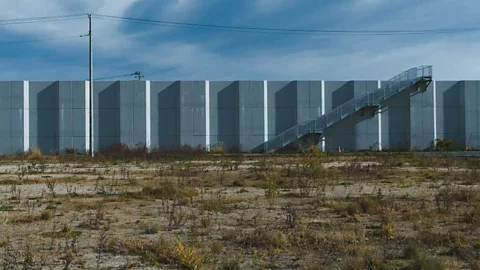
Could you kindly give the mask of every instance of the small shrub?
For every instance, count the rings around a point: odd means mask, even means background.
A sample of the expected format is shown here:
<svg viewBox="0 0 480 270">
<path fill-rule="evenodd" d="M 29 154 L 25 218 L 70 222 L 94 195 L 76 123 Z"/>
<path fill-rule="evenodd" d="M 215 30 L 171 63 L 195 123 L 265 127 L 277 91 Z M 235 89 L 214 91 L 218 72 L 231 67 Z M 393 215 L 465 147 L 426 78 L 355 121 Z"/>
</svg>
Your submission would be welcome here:
<svg viewBox="0 0 480 270">
<path fill-rule="evenodd" d="M 358 205 L 354 203 L 350 203 L 348 204 L 347 204 L 343 210 L 349 215 L 351 216 L 355 215 L 360 212 Z"/>
<path fill-rule="evenodd" d="M 417 258 L 408 266 L 404 269 L 413 270 L 442 270 L 447 269 L 441 260 L 437 258 L 426 256 L 421 256 Z"/>
<path fill-rule="evenodd" d="M 435 197 L 436 204 L 439 211 L 441 210 L 448 211 L 454 206 L 455 202 L 467 202 L 474 201 L 477 196 L 476 192 L 467 189 L 459 188 L 455 188 L 450 185 L 440 190 L 439 190 Z"/>
<path fill-rule="evenodd" d="M 219 268 L 223 270 L 239 270 L 243 269 L 241 268 L 239 260 L 236 258 L 230 258 L 220 263 L 220 267 Z"/>
<path fill-rule="evenodd" d="M 47 210 L 45 210 L 41 212 L 40 217 L 41 220 L 51 220 L 53 216 L 51 211 Z"/>
<path fill-rule="evenodd" d="M 283 208 L 285 212 L 286 216 L 285 220 L 286 222 L 287 227 L 293 229 L 297 227 L 297 213 L 296 208 L 292 205 L 288 205 Z"/>
<path fill-rule="evenodd" d="M 363 258 L 349 258 L 351 259 L 347 259 L 340 268 L 342 270 L 358 270 L 365 269 L 365 264 Z"/>
<path fill-rule="evenodd" d="M 219 199 L 220 200 L 215 199 L 217 200 L 212 200 L 204 201 L 201 207 L 202 210 L 205 211 L 216 212 L 226 214 L 232 212 L 232 208 L 226 204 L 228 203 L 224 201 Z"/>
<path fill-rule="evenodd" d="M 0 205 L 0 212 L 4 212 L 5 210 L 5 212 L 8 211 L 10 211 L 14 208 L 10 205 Z"/>
<path fill-rule="evenodd" d="M 232 238 L 231 240 L 244 247 L 252 247 L 270 249 L 281 249 L 285 248 L 288 244 L 288 240 L 286 236 L 283 232 L 275 230 L 257 229 L 249 233 L 242 235 L 234 235 L 226 236 Z M 234 230 L 232 233 L 237 234 Z"/>
<path fill-rule="evenodd" d="M 464 235 L 451 231 L 447 233 L 432 232 L 431 230 L 424 230 L 419 232 L 419 238 L 422 244 L 431 247 L 447 246 L 462 245 L 466 240 Z"/>
<path fill-rule="evenodd" d="M 10 244 L 10 239 L 6 237 L 2 237 L 1 239 L 0 237 L 0 248 L 1 248 L 5 247 Z"/>
<path fill-rule="evenodd" d="M 32 160 L 38 160 L 43 158 L 43 156 L 41 152 L 38 148 L 34 148 L 34 149 L 29 150 L 27 154 L 27 159 Z"/>
<path fill-rule="evenodd" d="M 222 243 L 220 242 L 216 242 L 212 243 L 212 244 L 210 248 L 210 252 L 214 254 L 218 254 L 221 253 L 224 247 Z"/>
<path fill-rule="evenodd" d="M 46 232 L 42 233 L 42 236 L 46 238 L 74 238 L 79 236 L 83 233 L 80 231 L 75 231 L 73 230 L 68 232 L 64 232 L 62 229 L 62 231 L 56 232 Z"/>
<path fill-rule="evenodd" d="M 168 182 L 159 187 L 153 187 L 149 186 L 143 187 L 140 192 L 130 192 L 125 194 L 125 197 L 129 198 L 147 200 L 159 199 L 174 200 L 178 199 L 186 201 L 187 200 L 198 195 L 198 191 L 187 187 L 181 187 L 170 182 Z"/>
<path fill-rule="evenodd" d="M 370 254 L 366 254 L 362 257 L 356 257 L 347 259 L 340 268 L 340 269 L 345 270 L 353 270 L 374 269 L 392 269 L 379 260 L 377 258 Z"/>
<path fill-rule="evenodd" d="M 381 200 L 377 198 L 361 198 L 357 203 L 362 213 L 371 214 L 378 214 L 382 209 L 382 204 L 383 204 L 382 200 Z"/>
<path fill-rule="evenodd" d="M 223 143 L 221 142 L 217 142 L 219 143 L 210 146 L 210 152 L 214 154 L 223 154 L 225 152 Z"/>
<path fill-rule="evenodd" d="M 188 216 L 184 209 L 180 206 L 180 202 L 178 201 L 173 201 L 171 204 L 170 202 L 166 200 L 162 200 L 161 204 L 161 208 L 159 209 L 160 215 L 165 215 L 167 219 L 168 223 L 168 229 L 170 230 L 177 229 L 185 225 L 187 221 Z"/>
<path fill-rule="evenodd" d="M 382 233 L 385 237 L 387 239 L 393 239 L 394 229 L 393 224 L 389 222 L 389 223 L 384 224 L 382 227 Z"/>
<path fill-rule="evenodd" d="M 245 184 L 243 180 L 239 179 L 235 179 L 232 183 L 232 186 L 237 187 L 243 187 Z"/>
<path fill-rule="evenodd" d="M 178 262 L 184 267 L 188 269 L 194 269 L 192 270 L 200 269 L 204 264 L 206 260 L 206 255 L 200 252 L 193 247 L 188 247 L 183 244 L 178 236 L 176 236 L 176 243 L 175 256 Z"/>
<path fill-rule="evenodd" d="M 78 149 L 74 148 L 65 148 L 64 151 L 66 155 L 79 155 L 80 153 L 80 151 Z"/>
<path fill-rule="evenodd" d="M 159 226 L 155 224 L 147 223 L 141 223 L 140 222 L 139 227 L 145 234 L 154 234 L 158 233 L 159 229 Z"/>
<path fill-rule="evenodd" d="M 352 216 L 360 213 L 372 215 L 381 213 L 383 208 L 383 204 L 382 200 L 376 197 L 370 198 L 362 198 L 353 202 L 342 205 L 339 205 L 333 208 L 338 214 L 344 214 Z"/>
<path fill-rule="evenodd" d="M 73 230 L 72 226 L 70 224 L 66 223 L 65 223 L 62 228 L 61 232 L 67 234 L 72 232 Z"/>
<path fill-rule="evenodd" d="M 207 254 L 203 253 L 193 247 L 185 246 L 177 235 L 176 238 L 176 245 L 169 244 L 164 238 L 160 238 L 153 243 L 142 248 L 147 251 L 142 254 L 142 250 L 137 250 L 133 249 L 132 252 L 136 254 L 140 253 L 144 256 L 150 261 L 154 263 L 169 264 L 177 264 L 180 268 L 185 269 L 193 269 L 191 270 L 201 269 L 204 265 L 207 259 Z"/>
<path fill-rule="evenodd" d="M 279 196 L 280 192 L 275 181 L 271 179 L 267 175 L 266 180 L 265 196 L 269 199 L 274 200 Z"/>
<path fill-rule="evenodd" d="M 476 206 L 475 208 L 465 213 L 465 222 L 471 224 L 480 225 L 480 206 Z"/>
<path fill-rule="evenodd" d="M 415 260 L 419 258 L 420 257 L 420 253 L 417 246 L 415 245 L 410 244 L 404 249 L 403 254 L 404 258 L 410 260 Z"/>
<path fill-rule="evenodd" d="M 437 138 L 432 144 L 429 148 L 435 150 L 433 151 L 438 151 L 442 152 L 447 151 L 453 151 L 457 150 L 456 148 L 456 144 L 454 139 Z"/>
</svg>

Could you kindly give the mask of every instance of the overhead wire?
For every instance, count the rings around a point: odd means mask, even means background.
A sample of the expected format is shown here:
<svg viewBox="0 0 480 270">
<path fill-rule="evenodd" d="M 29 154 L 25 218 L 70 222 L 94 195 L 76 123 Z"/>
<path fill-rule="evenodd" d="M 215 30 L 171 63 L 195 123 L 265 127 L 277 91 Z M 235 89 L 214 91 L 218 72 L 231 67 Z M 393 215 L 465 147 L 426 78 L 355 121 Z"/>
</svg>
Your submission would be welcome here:
<svg viewBox="0 0 480 270">
<path fill-rule="evenodd" d="M 210 24 L 189 23 L 159 20 L 155 20 L 136 18 L 117 16 L 98 14 L 92 14 L 93 16 L 102 19 L 121 21 L 135 23 L 155 25 L 170 27 L 207 30 L 214 30 L 240 32 L 250 32 L 272 34 L 289 34 L 312 35 L 380 35 L 416 35 L 439 34 L 459 33 L 480 31 L 480 27 L 448 28 L 425 29 L 413 30 L 333 30 L 311 29 L 276 28 L 253 27 Z"/>
<path fill-rule="evenodd" d="M 39 39 L 31 40 L 12 41 L 10 42 L 0 42 L 0 45 L 5 45 L 18 44 L 29 43 L 44 42 L 51 41 L 68 39 L 79 38 L 84 37 L 84 35 L 74 35 L 76 36 L 70 35 L 72 36 L 64 36 L 52 38 Z"/>
<path fill-rule="evenodd" d="M 135 75 L 135 73 L 131 73 L 129 74 L 119 75 L 106 77 L 96 78 L 93 79 L 97 80 L 103 80 L 112 79 L 126 77 L 130 77 Z"/>
<path fill-rule="evenodd" d="M 6 25 L 25 24 L 36 23 L 49 22 L 56 21 L 71 20 L 84 18 L 88 15 L 84 14 L 73 14 L 71 15 L 56 16 L 36 17 L 24 18 L 10 19 L 6 19 L 0 20 L 0 25 Z"/>
<path fill-rule="evenodd" d="M 337 30 L 315 29 L 274 28 L 268 27 L 261 27 L 239 26 L 230 25 L 208 24 L 180 22 L 174 21 L 156 20 L 118 16 L 99 14 L 90 14 L 97 18 L 102 19 L 127 22 L 134 23 L 156 25 L 168 27 L 203 30 L 227 31 L 232 32 L 254 33 L 273 34 L 308 35 L 356 35 L 379 36 L 423 35 L 440 34 L 445 34 L 475 32 L 480 31 L 480 27 L 446 28 L 424 29 L 396 30 Z M 69 15 L 36 17 L 27 18 L 7 19 L 0 20 L 0 25 L 23 24 L 49 22 L 85 18 L 89 14 L 73 14 Z"/>
<path fill-rule="evenodd" d="M 38 23 L 69 20 L 85 18 L 88 14 L 70 14 L 72 15 L 52 16 L 34 17 L 24 18 L 8 19 L 4 19 L 0 20 L 0 26 L 3 25 L 26 24 L 33 23 Z M 69 35 L 65 36 L 55 37 L 49 38 L 28 40 L 8 41 L 0 42 L 0 45 L 23 44 L 24 43 L 33 43 L 51 41 L 58 40 L 78 38 L 84 37 L 86 35 Z"/>
</svg>

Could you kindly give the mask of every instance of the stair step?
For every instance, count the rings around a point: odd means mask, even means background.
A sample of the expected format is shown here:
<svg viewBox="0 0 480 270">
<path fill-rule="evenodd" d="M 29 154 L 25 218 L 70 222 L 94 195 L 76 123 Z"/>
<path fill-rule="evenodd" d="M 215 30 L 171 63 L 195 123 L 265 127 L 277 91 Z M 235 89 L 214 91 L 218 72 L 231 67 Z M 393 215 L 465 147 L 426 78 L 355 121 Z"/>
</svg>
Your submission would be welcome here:
<svg viewBox="0 0 480 270">
<path fill-rule="evenodd" d="M 352 114 L 364 108 L 371 107 L 376 108 L 380 107 L 382 102 L 402 91 L 410 89 L 414 85 L 423 82 L 429 83 L 432 79 L 432 66 L 423 66 L 405 71 L 390 79 L 383 87 L 379 88 L 376 92 L 367 94 L 359 98 L 355 98 L 348 101 L 326 114 L 319 117 L 297 125 L 279 134 L 270 140 L 261 145 L 264 152 L 270 152 L 278 150 L 275 143 L 270 145 L 267 143 L 282 138 L 281 147 L 283 148 L 309 134 L 323 134 L 325 129 Z M 317 122 L 321 125 L 317 127 Z"/>
</svg>

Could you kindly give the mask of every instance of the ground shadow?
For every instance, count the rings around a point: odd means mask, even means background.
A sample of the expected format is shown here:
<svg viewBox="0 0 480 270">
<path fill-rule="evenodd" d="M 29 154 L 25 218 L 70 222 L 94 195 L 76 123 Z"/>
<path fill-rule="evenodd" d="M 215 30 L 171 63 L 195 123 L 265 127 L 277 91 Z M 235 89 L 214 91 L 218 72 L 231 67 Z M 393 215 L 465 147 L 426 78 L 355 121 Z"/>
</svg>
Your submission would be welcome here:
<svg viewBox="0 0 480 270">
<path fill-rule="evenodd" d="M 217 110 L 218 116 L 217 120 L 218 134 L 218 142 L 223 144 L 224 149 L 228 151 L 240 147 L 240 114 L 239 85 L 239 81 L 235 81 L 217 93 Z"/>
<path fill-rule="evenodd" d="M 98 134 L 98 150 L 105 150 L 109 147 L 113 145 L 121 143 L 120 136 L 120 82 L 114 82 L 107 87 L 99 93 L 98 104 L 99 125 Z"/>
<path fill-rule="evenodd" d="M 158 93 L 158 147 L 163 148 L 176 149 L 181 147 L 181 122 L 180 99 L 180 81 L 176 81 Z"/>
<path fill-rule="evenodd" d="M 59 115 L 59 82 L 54 82 L 37 94 L 37 110 L 38 114 L 37 129 L 38 147 L 41 152 L 47 154 L 59 152 L 59 143 L 60 139 L 59 136 L 60 132 Z"/>
</svg>

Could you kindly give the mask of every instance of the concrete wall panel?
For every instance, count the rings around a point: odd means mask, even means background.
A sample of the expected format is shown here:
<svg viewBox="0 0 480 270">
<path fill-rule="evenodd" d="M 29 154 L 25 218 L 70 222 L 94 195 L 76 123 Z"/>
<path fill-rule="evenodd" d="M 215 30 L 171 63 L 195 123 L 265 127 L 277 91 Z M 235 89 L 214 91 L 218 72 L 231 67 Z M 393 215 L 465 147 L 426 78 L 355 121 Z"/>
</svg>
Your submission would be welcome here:
<svg viewBox="0 0 480 270">
<path fill-rule="evenodd" d="M 476 81 L 477 93 L 476 102 L 477 120 L 476 124 L 477 130 L 477 134 L 476 138 L 472 138 L 471 146 L 469 146 L 473 149 L 480 149 L 480 92 L 479 94 L 480 88 L 480 81 Z M 476 143 L 475 141 L 476 139 Z"/>
<path fill-rule="evenodd" d="M 239 110 L 240 106 L 239 85 L 239 81 L 210 81 L 210 141 L 211 145 L 223 145 L 224 149 L 228 150 L 234 147 L 238 147 L 240 144 L 240 117 Z"/>
<path fill-rule="evenodd" d="M 474 149 L 477 148 L 478 127 L 477 125 L 478 119 L 477 121 L 478 114 L 477 95 L 478 95 L 477 82 L 475 81 L 465 81 L 465 132 L 465 146 L 467 146 Z"/>
<path fill-rule="evenodd" d="M 438 81 L 436 85 L 436 103 L 433 105 L 433 85 L 424 93 L 403 92 L 388 100 L 382 108 L 382 149 L 406 150 L 411 149 L 426 149 L 434 139 L 433 117 L 435 104 L 437 138 L 454 138 L 458 149 L 464 149 L 467 145 L 472 149 L 480 149 L 480 81 Z M 59 152 L 67 148 L 85 149 L 86 133 L 85 112 L 85 82 L 81 81 L 46 82 L 29 82 L 29 148 L 38 148 L 45 153 Z M 205 81 L 151 81 L 150 91 L 151 147 L 177 148 L 185 145 L 205 147 L 206 140 Z M 263 143 L 265 128 L 264 81 L 211 81 L 209 90 L 210 144 L 222 143 L 226 150 L 240 146 L 245 152 Z M 104 149 L 116 143 L 131 145 L 146 144 L 146 82 L 138 81 L 105 82 L 100 81 L 94 84 L 94 140 L 96 149 Z M 320 116 L 322 111 L 322 81 L 268 81 L 267 101 L 268 139 L 295 125 Z M 371 109 L 365 109 L 344 119 L 330 128 L 325 135 L 327 150 L 335 150 L 340 146 L 349 151 L 377 149 L 379 141 L 378 113 Z M 0 82 L 0 140 L 0 153 L 15 153 L 23 150 L 23 82 Z M 377 81 L 326 81 L 325 86 L 325 112 L 329 111 L 354 97 L 359 97 L 377 89 Z"/>
<path fill-rule="evenodd" d="M 30 149 L 38 149 L 45 154 L 60 152 L 60 101 L 59 82 L 50 81 L 52 82 L 30 82 L 29 89 L 29 109 L 30 124 L 29 129 L 30 145 Z"/>
<path fill-rule="evenodd" d="M 205 138 L 206 134 L 205 93 L 205 81 L 182 81 L 180 84 L 180 112 L 181 116 L 180 123 L 181 145 L 188 145 L 194 147 L 205 147 L 205 139 L 201 140 L 202 137 Z"/>
<path fill-rule="evenodd" d="M 410 148 L 414 150 L 422 150 L 427 148 L 432 145 L 434 138 L 433 106 L 433 84 L 430 84 L 426 92 L 415 92 L 410 95 L 410 137 L 411 141 L 410 144 Z"/>
<path fill-rule="evenodd" d="M 120 125 L 120 82 L 95 82 L 93 92 L 93 107 L 94 129 L 94 144 L 95 150 L 103 150 L 107 149 L 114 144 L 121 144 Z"/>
<path fill-rule="evenodd" d="M 267 98 L 268 110 L 268 132 L 269 130 L 268 138 L 271 139 L 280 133 L 297 124 L 297 83 L 294 81 L 268 81 L 268 88 Z"/>
<path fill-rule="evenodd" d="M 346 151 L 373 150 L 378 147 L 378 117 L 373 109 L 364 109 L 348 117 L 335 124 L 328 129 L 325 134 L 327 151 L 334 151 L 341 147 Z M 376 91 L 378 88 L 378 81 L 325 81 L 325 111 L 327 113 L 353 98 L 357 98 L 369 93 Z"/>
<path fill-rule="evenodd" d="M 437 81 L 436 91 L 437 91 L 436 97 L 437 105 L 436 103 L 437 113 L 437 137 L 441 139 L 446 138 L 455 140 L 458 149 L 464 149 L 466 140 L 465 117 L 465 81 Z"/>
<path fill-rule="evenodd" d="M 151 146 L 154 148 L 177 148 L 181 146 L 180 131 L 180 81 L 159 81 L 157 82 L 151 81 L 151 107 Z"/>
<path fill-rule="evenodd" d="M 23 152 L 23 82 L 19 81 L 5 81 L 0 83 L 0 119 L 1 123 L 0 132 L 0 154 L 13 154 Z"/>
<path fill-rule="evenodd" d="M 264 98 L 264 85 L 263 81 L 239 81 L 239 130 L 240 140 L 239 145 L 243 151 L 248 151 L 264 142 Z"/>
<path fill-rule="evenodd" d="M 410 109 L 410 91 L 403 91 L 387 100 L 382 107 L 382 148 L 385 150 L 406 150 L 410 149 L 411 136 L 410 127 L 411 112 Z"/>
</svg>

